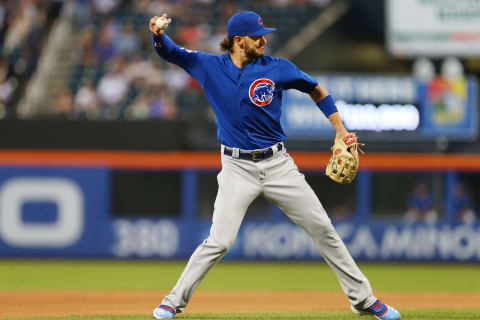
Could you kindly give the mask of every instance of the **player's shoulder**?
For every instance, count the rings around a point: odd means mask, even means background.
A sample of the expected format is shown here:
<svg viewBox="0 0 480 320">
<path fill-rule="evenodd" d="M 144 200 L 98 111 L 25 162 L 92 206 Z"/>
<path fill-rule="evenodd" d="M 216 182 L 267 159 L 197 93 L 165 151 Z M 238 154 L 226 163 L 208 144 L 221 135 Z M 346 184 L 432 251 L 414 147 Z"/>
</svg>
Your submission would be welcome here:
<svg viewBox="0 0 480 320">
<path fill-rule="evenodd" d="M 275 62 L 279 59 L 277 58 L 269 55 L 265 55 L 260 59 L 263 61 L 268 62 L 266 63 L 271 62 Z"/>
<path fill-rule="evenodd" d="M 260 62 L 264 64 L 281 63 L 282 58 L 280 58 L 268 55 L 265 55 L 259 59 Z"/>
<path fill-rule="evenodd" d="M 295 65 L 289 60 L 284 58 L 278 57 L 274 57 L 275 60 L 278 64 L 286 66 L 290 66 Z"/>
<path fill-rule="evenodd" d="M 293 63 L 287 59 L 279 57 L 269 56 L 265 55 L 262 59 L 262 61 L 263 59 L 265 64 L 276 64 L 278 67 L 283 68 L 289 69 L 296 66 Z"/>
</svg>

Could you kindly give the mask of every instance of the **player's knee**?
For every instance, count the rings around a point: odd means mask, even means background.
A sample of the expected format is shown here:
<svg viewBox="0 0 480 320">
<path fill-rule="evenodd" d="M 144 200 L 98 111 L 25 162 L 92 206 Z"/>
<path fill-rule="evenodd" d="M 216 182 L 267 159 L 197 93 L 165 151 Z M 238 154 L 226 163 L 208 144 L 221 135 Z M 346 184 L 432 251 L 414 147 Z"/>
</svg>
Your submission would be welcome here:
<svg viewBox="0 0 480 320">
<path fill-rule="evenodd" d="M 209 246 L 215 247 L 215 249 L 219 251 L 221 253 L 225 253 L 233 246 L 234 240 L 224 239 L 215 239 L 211 237 L 206 241 L 211 245 Z"/>
<path fill-rule="evenodd" d="M 225 253 L 229 251 L 233 245 L 233 241 L 225 240 L 223 241 L 219 241 L 217 244 L 218 248 L 220 251 Z"/>
<path fill-rule="evenodd" d="M 310 225 L 310 228 L 316 233 L 320 233 L 326 235 L 333 233 L 337 233 L 336 232 L 330 220 L 330 219 L 322 217 L 316 217 L 318 218 L 314 219 Z"/>
</svg>

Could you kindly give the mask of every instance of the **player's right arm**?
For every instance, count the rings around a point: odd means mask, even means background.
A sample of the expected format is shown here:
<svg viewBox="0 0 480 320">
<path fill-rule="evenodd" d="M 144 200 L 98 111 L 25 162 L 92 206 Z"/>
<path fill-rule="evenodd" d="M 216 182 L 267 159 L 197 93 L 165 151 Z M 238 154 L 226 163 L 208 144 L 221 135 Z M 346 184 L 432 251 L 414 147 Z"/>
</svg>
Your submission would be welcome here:
<svg viewBox="0 0 480 320">
<path fill-rule="evenodd" d="M 155 23 L 160 17 L 156 16 L 150 19 L 149 26 L 152 36 L 152 42 L 155 52 L 162 58 L 171 63 L 178 65 L 184 69 L 200 82 L 202 82 L 202 71 L 201 64 L 197 62 L 201 59 L 202 53 L 195 51 L 188 50 L 175 44 L 166 34 L 165 31 L 171 21 L 170 17 L 167 19 L 167 15 L 163 13 L 162 18 L 167 20 L 167 24 L 163 30 L 158 28 Z"/>
</svg>

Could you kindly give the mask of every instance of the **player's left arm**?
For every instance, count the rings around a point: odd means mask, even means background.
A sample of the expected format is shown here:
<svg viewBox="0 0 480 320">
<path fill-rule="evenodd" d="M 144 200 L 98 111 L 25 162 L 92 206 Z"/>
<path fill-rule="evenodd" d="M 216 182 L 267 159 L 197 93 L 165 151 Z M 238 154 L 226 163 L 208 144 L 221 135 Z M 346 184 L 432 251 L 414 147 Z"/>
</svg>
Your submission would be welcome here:
<svg viewBox="0 0 480 320">
<path fill-rule="evenodd" d="M 309 94 L 318 107 L 320 108 L 336 130 L 336 138 L 343 138 L 350 134 L 349 133 L 344 126 L 333 99 L 325 88 L 319 84 L 317 80 L 301 70 L 291 62 L 285 59 L 280 58 L 277 60 L 280 68 L 280 81 L 284 90 L 293 89 Z"/>
<path fill-rule="evenodd" d="M 328 119 L 336 131 L 336 138 L 341 138 L 345 137 L 350 134 L 346 129 L 335 105 L 333 98 L 329 94 L 327 90 L 321 85 L 317 84 L 314 89 L 310 94 L 311 98 L 315 103 L 322 111 Z M 357 156 L 357 151 L 353 149 L 351 151 L 354 156 Z"/>
<path fill-rule="evenodd" d="M 333 103 L 333 98 L 329 95 L 328 91 L 319 83 L 310 94 L 311 98 L 324 113 L 329 120 L 336 131 L 336 137 L 340 138 L 348 135 L 348 132 L 344 126 L 340 116 L 334 102 Z"/>
</svg>

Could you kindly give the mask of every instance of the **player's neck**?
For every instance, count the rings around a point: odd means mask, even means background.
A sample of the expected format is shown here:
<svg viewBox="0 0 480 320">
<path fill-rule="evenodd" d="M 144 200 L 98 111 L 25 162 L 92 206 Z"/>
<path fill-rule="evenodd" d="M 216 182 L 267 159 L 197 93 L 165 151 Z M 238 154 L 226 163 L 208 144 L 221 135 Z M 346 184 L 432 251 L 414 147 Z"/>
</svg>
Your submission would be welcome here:
<svg viewBox="0 0 480 320">
<path fill-rule="evenodd" d="M 254 58 L 251 58 L 246 56 L 244 51 L 242 50 L 233 50 L 230 54 L 231 59 L 234 64 L 239 68 L 243 68 L 244 67 L 253 61 Z"/>
</svg>

